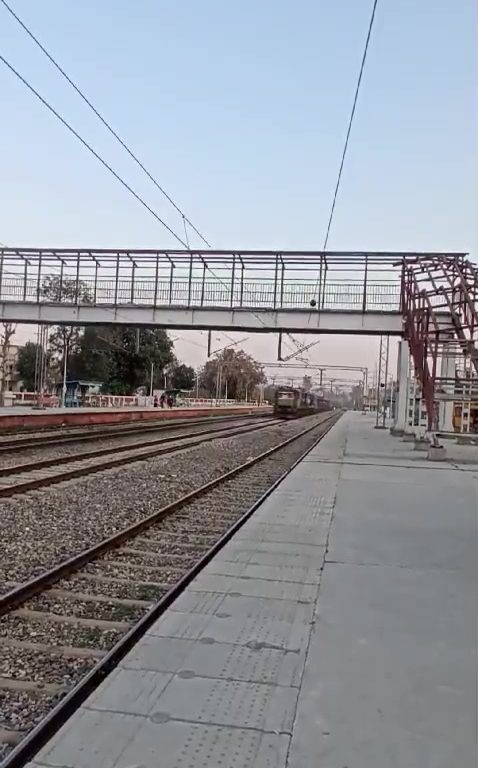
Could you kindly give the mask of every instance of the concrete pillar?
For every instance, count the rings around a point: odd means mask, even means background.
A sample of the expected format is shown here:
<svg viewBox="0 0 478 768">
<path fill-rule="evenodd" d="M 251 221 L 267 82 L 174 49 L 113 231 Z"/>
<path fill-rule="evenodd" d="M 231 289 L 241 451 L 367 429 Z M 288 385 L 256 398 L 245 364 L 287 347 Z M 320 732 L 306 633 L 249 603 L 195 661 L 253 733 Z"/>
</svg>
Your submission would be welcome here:
<svg viewBox="0 0 478 768">
<path fill-rule="evenodd" d="M 452 400 L 448 402 L 440 402 L 438 410 L 438 430 L 441 431 L 453 432 L 453 414 L 454 404 Z M 444 354 L 441 360 L 440 375 L 442 378 L 455 379 L 455 365 L 456 361 L 454 356 Z M 442 387 L 451 394 L 453 391 L 453 385 L 449 386 Z"/>
<path fill-rule="evenodd" d="M 397 373 L 398 389 L 395 412 L 395 417 L 392 429 L 393 433 L 399 435 L 403 434 L 407 427 L 408 393 L 408 383 L 410 356 L 408 342 L 405 340 L 400 340 L 398 350 Z"/>
</svg>

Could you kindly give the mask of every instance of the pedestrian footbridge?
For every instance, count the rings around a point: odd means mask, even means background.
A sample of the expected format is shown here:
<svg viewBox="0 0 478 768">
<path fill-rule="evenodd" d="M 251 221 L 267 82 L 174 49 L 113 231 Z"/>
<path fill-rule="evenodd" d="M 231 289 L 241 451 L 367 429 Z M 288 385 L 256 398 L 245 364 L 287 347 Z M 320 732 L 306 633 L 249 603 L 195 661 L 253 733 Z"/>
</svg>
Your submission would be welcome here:
<svg viewBox="0 0 478 768">
<path fill-rule="evenodd" d="M 200 251 L 4 248 L 0 250 L 0 321 L 77 325 L 100 324 L 121 324 L 165 327 L 171 329 L 210 329 L 239 331 L 402 335 L 403 331 L 401 304 L 404 262 L 420 254 L 371 252 L 233 251 Z"/>
</svg>

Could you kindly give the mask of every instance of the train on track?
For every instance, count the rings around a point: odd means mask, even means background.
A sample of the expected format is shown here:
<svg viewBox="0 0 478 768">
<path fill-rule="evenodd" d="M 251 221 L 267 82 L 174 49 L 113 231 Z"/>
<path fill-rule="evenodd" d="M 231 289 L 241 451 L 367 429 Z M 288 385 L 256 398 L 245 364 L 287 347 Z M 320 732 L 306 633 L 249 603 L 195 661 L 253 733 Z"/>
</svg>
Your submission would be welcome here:
<svg viewBox="0 0 478 768">
<path fill-rule="evenodd" d="M 313 392 L 309 392 L 299 388 L 287 387 L 281 387 L 276 390 L 274 400 L 274 415 L 281 418 L 290 419 L 322 412 L 333 410 L 333 407 L 329 401 L 318 394 Z"/>
</svg>

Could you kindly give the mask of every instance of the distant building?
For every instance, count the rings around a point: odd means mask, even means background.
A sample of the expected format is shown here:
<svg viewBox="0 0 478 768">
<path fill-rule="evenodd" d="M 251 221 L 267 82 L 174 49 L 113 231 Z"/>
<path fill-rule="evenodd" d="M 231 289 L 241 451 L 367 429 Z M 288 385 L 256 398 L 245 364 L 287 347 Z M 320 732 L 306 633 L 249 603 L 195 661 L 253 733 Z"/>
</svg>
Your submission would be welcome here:
<svg viewBox="0 0 478 768">
<path fill-rule="evenodd" d="M 20 346 L 12 344 L 8 348 L 5 362 L 1 357 L 1 350 L 0 353 L 0 385 L 5 392 L 10 391 L 19 391 L 22 383 L 19 376 L 17 366 Z"/>
<path fill-rule="evenodd" d="M 302 383 L 302 386 L 305 391 L 308 392 L 311 390 L 312 384 L 312 377 L 308 375 L 304 375 Z"/>
<path fill-rule="evenodd" d="M 75 379 L 75 380 L 66 380 L 65 406 L 79 406 L 84 404 L 87 396 L 100 394 L 102 382 L 96 381 Z M 56 389 L 57 395 L 61 398 L 63 387 L 63 381 L 56 383 Z"/>
</svg>

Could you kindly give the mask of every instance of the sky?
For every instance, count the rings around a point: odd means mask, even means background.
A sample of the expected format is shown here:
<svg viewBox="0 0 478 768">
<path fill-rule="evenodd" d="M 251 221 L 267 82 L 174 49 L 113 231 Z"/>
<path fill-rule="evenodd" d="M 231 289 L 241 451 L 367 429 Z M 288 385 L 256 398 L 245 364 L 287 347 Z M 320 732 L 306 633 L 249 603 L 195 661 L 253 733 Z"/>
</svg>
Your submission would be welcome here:
<svg viewBox="0 0 478 768">
<path fill-rule="evenodd" d="M 316 249 L 322 248 L 373 0 L 186 0 L 171 2 L 156 0 L 9 0 L 11 6 L 88 96 L 215 248 Z M 478 201 L 477 4 L 472 0 L 379 0 L 369 51 L 328 247 L 337 250 L 465 250 L 478 260 Z M 0 124 L 0 241 L 9 245 L 156 248 L 176 247 L 174 239 L 81 146 L 0 62 L 0 85 L 3 109 Z M 182 225 L 178 215 L 128 157 L 0 3 L 0 51 L 180 235 Z M 378 347 L 376 338 L 323 337 L 310 353 L 311 362 L 375 366 Z M 206 334 L 184 332 L 176 343 L 178 356 L 196 366 L 205 362 Z M 248 338 L 241 346 L 261 360 L 275 360 L 276 340 L 263 335 Z M 216 349 L 229 342 L 223 334 L 217 334 Z"/>
</svg>

